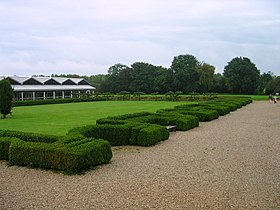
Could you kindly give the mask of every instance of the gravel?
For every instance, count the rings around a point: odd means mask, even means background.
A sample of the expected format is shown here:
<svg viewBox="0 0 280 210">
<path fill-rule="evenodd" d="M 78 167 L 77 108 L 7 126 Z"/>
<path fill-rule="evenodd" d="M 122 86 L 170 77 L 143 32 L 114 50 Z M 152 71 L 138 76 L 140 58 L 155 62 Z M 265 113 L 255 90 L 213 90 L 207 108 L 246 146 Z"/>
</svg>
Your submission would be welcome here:
<svg viewBox="0 0 280 210">
<path fill-rule="evenodd" d="M 50 171 L 14 166 L 9 167 L 5 161 L 0 161 L 0 209 L 130 209 L 228 209 L 280 209 L 280 104 L 270 104 L 266 102 L 254 102 L 249 105 L 211 122 L 200 123 L 199 127 L 186 132 L 180 132 L 172 133 L 169 140 L 151 147 L 126 146 L 113 148 L 113 158 L 110 164 L 100 166 L 81 175 L 68 176 Z"/>
</svg>

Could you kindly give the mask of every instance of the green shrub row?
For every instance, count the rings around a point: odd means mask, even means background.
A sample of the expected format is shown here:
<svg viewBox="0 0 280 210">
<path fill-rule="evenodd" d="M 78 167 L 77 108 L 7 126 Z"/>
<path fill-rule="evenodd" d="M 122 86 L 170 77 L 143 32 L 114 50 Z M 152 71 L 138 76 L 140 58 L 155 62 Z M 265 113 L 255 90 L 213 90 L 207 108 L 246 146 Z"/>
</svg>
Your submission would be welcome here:
<svg viewBox="0 0 280 210">
<path fill-rule="evenodd" d="M 0 160 L 8 160 L 11 165 L 27 166 L 46 169 L 61 170 L 70 173 L 77 173 L 98 165 L 108 163 L 112 157 L 112 153 L 110 143 L 102 139 L 84 138 L 78 137 L 64 138 L 52 143 L 36 142 L 25 141 L 21 139 L 13 137 L 0 137 Z"/>
<path fill-rule="evenodd" d="M 15 131 L 0 130 L 0 159 L 8 160 L 11 165 L 18 165 L 36 167 L 47 169 L 61 170 L 73 173 L 76 173 L 97 165 L 107 163 L 111 160 L 112 156 L 111 146 L 122 145 L 135 145 L 148 146 L 153 145 L 160 141 L 165 140 L 169 138 L 169 133 L 165 126 L 170 125 L 175 125 L 177 129 L 184 131 L 190 129 L 199 125 L 199 121 L 210 121 L 237 109 L 253 101 L 249 98 L 220 98 L 209 101 L 183 105 L 168 109 L 160 110 L 155 113 L 143 112 L 99 119 L 96 125 L 91 125 L 74 128 L 69 131 L 67 136 L 56 136 L 30 133 Z M 49 100 L 45 103 L 55 103 Z M 29 103 L 36 103 L 37 101 Z"/>
<path fill-rule="evenodd" d="M 136 123 L 127 123 L 123 124 L 104 124 L 90 125 L 79 127 L 74 128 L 68 131 L 68 136 L 82 136 L 86 138 L 98 138 L 106 140 L 113 146 L 127 145 L 132 144 L 130 145 L 150 146 L 155 144 L 160 141 L 165 140 L 169 138 L 169 133 L 165 127 L 150 124 Z"/>
<path fill-rule="evenodd" d="M 55 104 L 69 103 L 82 102 L 88 102 L 97 101 L 101 101 L 108 100 L 104 97 L 103 97 L 97 96 L 99 97 L 95 97 L 77 98 L 71 98 L 59 99 L 55 99 L 37 100 L 33 100 L 17 101 L 13 101 L 13 106 L 31 106 L 38 105 Z"/>
<path fill-rule="evenodd" d="M 15 137 L 20 139 L 24 141 L 33 142 L 38 142 L 51 143 L 55 142 L 64 137 L 51 135 L 41 134 L 26 132 L 17 131 L 7 130 L 0 130 L 0 137 Z"/>
<path fill-rule="evenodd" d="M 174 113 L 170 114 L 166 113 L 162 113 L 158 112 L 159 113 L 139 112 L 141 113 L 130 114 L 111 117 L 100 119 L 97 120 L 97 124 L 124 124 L 127 122 L 135 122 L 142 123 L 157 124 L 163 126 L 173 125 L 176 126 L 176 129 L 181 131 L 185 131 L 198 126 L 199 122 L 197 118 L 191 115 L 187 116 L 179 113 Z"/>
<path fill-rule="evenodd" d="M 219 99 L 204 102 L 200 102 L 191 104 L 187 104 L 176 106 L 172 109 L 166 109 L 158 110 L 158 113 L 179 113 L 185 115 L 193 115 L 197 117 L 198 117 L 199 121 L 210 121 L 214 119 L 216 119 L 220 116 L 225 115 L 240 108 L 245 105 L 252 102 L 251 98 L 247 98 L 243 97 L 245 98 L 217 98 Z"/>
<path fill-rule="evenodd" d="M 219 116 L 218 112 L 216 110 L 204 109 L 197 107 L 198 108 L 186 109 L 167 109 L 159 110 L 158 113 L 162 113 L 166 112 L 171 114 L 178 113 L 184 115 L 192 115 L 197 117 L 200 122 L 210 121 L 218 118 Z"/>
</svg>

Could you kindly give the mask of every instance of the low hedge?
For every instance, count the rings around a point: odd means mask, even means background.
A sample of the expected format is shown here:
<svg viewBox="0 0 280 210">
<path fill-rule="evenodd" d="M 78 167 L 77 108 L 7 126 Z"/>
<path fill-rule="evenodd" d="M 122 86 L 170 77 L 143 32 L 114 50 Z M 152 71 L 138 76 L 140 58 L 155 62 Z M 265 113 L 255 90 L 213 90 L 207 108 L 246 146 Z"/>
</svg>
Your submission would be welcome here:
<svg viewBox="0 0 280 210">
<path fill-rule="evenodd" d="M 196 116 L 199 120 L 201 122 L 210 121 L 218 118 L 219 117 L 219 113 L 215 110 L 200 109 L 196 110 L 190 109 L 192 110 L 180 111 L 179 112 L 179 113 L 188 115 L 192 115 Z"/>
<path fill-rule="evenodd" d="M 12 165 L 29 166 L 50 169 L 61 170 L 73 173 L 79 172 L 94 166 L 107 163 L 111 160 L 112 156 L 111 146 L 110 146 L 109 142 L 100 139 L 86 138 L 82 136 L 73 136 L 59 137 L 57 141 L 49 143 L 50 139 L 45 140 L 41 139 L 44 135 L 28 133 L 20 132 L 20 135 L 17 135 L 17 138 L 13 137 L 16 132 L 2 131 L 1 134 L 10 134 L 0 138 L 0 160 L 7 160 Z M 35 136 L 38 135 L 38 138 Z"/>
<path fill-rule="evenodd" d="M 157 124 L 162 126 L 175 125 L 177 130 L 184 131 L 185 131 L 198 126 L 198 120 L 196 117 L 190 116 L 182 115 L 178 113 L 176 114 L 160 113 L 160 112 L 155 114 L 153 113 L 143 112 L 141 113 L 137 113 L 133 114 L 123 115 L 113 117 L 105 118 L 97 120 L 97 124 L 117 124 L 119 125 L 124 124 L 127 122 L 136 122 L 153 124 Z"/>
<path fill-rule="evenodd" d="M 71 98 L 59 99 L 55 99 L 37 100 L 31 100 L 17 101 L 13 101 L 12 104 L 14 106 L 30 106 L 39 105 L 56 104 L 68 103 L 85 102 L 102 101 L 104 101 L 108 99 L 105 97 L 97 96 L 99 97 L 83 98 Z"/>
<path fill-rule="evenodd" d="M 153 113 L 147 112 L 137 112 L 139 113 L 126 114 L 115 116 L 105 118 L 105 119 L 116 120 L 127 120 L 133 118 L 146 116 L 153 115 Z"/>
<path fill-rule="evenodd" d="M 123 125 L 102 124 L 96 125 L 91 125 L 74 128 L 70 130 L 67 135 L 74 136 L 82 136 L 87 138 L 91 138 L 93 137 L 97 138 L 101 138 L 108 141 L 112 146 L 129 145 L 129 144 L 143 146 L 148 146 L 153 145 L 158 142 L 169 138 L 169 133 L 165 127 L 150 124 L 138 123 L 127 123 Z M 154 135 L 155 132 L 158 135 Z"/>
<path fill-rule="evenodd" d="M 32 142 L 36 142 L 53 143 L 64 137 L 59 136 L 49 135 L 41 134 L 26 132 L 17 131 L 7 130 L 0 130 L 0 137 L 15 137 L 20 139 L 24 141 Z"/>
<path fill-rule="evenodd" d="M 213 110 L 214 110 L 218 112 L 220 116 L 226 115 L 226 114 L 230 113 L 231 110 L 229 106 L 212 104 L 208 104 L 204 103 L 206 104 L 201 104 L 198 106 L 204 109 Z"/>
<path fill-rule="evenodd" d="M 199 126 L 199 121 L 197 117 L 196 116 L 188 115 L 183 115 L 179 113 L 158 113 L 158 117 L 161 119 L 165 119 L 166 120 L 166 124 L 164 124 L 165 126 L 170 125 L 174 125 L 176 126 L 176 130 L 182 131 L 186 131 L 195 127 Z"/>
<path fill-rule="evenodd" d="M 93 139 L 83 143 L 72 147 L 65 145 L 32 142 L 16 141 L 11 144 L 9 150 L 9 164 L 14 165 L 37 167 L 47 169 L 61 170 L 72 173 L 76 173 L 94 166 L 102 164 L 107 163 L 111 160 L 112 156 L 111 148 L 108 142 L 103 140 Z"/>
<path fill-rule="evenodd" d="M 74 128 L 68 131 L 68 135 L 81 135 L 85 137 L 86 138 L 98 138 L 106 140 L 110 142 L 111 146 L 116 146 L 127 145 L 129 144 L 130 134 L 130 130 L 127 126 L 123 125 L 122 125 L 121 125 L 101 124 L 103 125 L 90 125 L 79 127 Z"/>
<path fill-rule="evenodd" d="M 171 113 L 177 113 L 185 115 L 192 115 L 197 117 L 200 122 L 209 121 L 216 119 L 220 116 L 219 115 L 217 111 L 213 110 L 202 109 L 202 108 L 198 106 L 188 109 L 179 108 L 173 109 L 163 109 L 158 111 L 158 113 L 166 113 L 164 112 Z"/>
<path fill-rule="evenodd" d="M 12 142 L 23 141 L 19 139 L 18 138 L 10 137 L 0 137 L 0 160 L 9 160 L 9 149 Z"/>
</svg>

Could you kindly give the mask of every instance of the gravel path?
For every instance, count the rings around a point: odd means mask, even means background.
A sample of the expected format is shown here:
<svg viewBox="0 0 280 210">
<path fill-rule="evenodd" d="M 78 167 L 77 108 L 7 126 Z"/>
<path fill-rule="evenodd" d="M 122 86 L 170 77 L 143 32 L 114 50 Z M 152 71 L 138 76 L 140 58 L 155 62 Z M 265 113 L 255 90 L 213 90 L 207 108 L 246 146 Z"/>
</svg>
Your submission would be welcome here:
<svg viewBox="0 0 280 210">
<path fill-rule="evenodd" d="M 0 209 L 130 209 L 228 209 L 280 209 L 280 104 L 270 104 L 266 102 L 256 102 L 211 122 L 201 123 L 199 127 L 186 132 L 180 132 L 172 133 L 170 139 L 152 147 L 146 148 L 132 146 L 128 147 L 117 147 L 113 149 L 114 156 L 111 163 L 98 167 L 94 170 L 89 171 L 84 175 L 67 176 L 49 171 L 14 166 L 8 167 L 5 161 L 0 161 Z"/>
</svg>

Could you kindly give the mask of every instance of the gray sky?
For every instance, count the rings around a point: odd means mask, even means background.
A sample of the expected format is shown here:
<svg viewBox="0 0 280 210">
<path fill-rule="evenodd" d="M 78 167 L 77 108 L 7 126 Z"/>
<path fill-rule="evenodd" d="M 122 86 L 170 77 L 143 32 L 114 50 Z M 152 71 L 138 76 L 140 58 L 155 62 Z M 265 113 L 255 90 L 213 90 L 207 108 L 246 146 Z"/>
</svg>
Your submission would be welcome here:
<svg viewBox="0 0 280 210">
<path fill-rule="evenodd" d="M 145 62 L 166 67 L 170 67 L 174 56 L 182 54 L 190 54 L 195 56 L 199 61 L 203 61 L 215 66 L 217 72 L 222 73 L 225 65 L 233 58 L 241 56 L 250 58 L 262 72 L 272 71 L 276 75 L 280 75 L 280 0 L 127 0 L 0 0 L 0 75 L 27 75 L 40 74 L 49 75 L 53 73 L 62 74 L 74 73 L 84 75 L 106 74 L 109 67 L 117 63 L 129 65 L 135 62 Z"/>
</svg>

